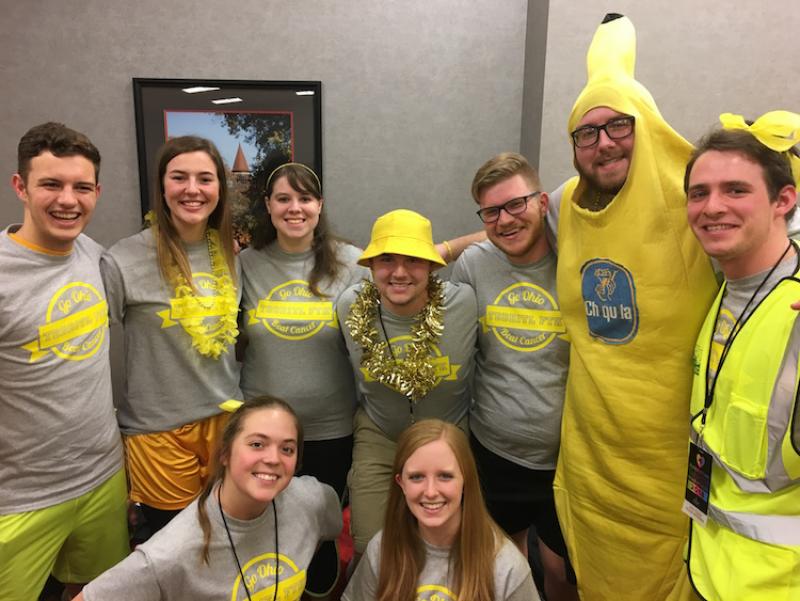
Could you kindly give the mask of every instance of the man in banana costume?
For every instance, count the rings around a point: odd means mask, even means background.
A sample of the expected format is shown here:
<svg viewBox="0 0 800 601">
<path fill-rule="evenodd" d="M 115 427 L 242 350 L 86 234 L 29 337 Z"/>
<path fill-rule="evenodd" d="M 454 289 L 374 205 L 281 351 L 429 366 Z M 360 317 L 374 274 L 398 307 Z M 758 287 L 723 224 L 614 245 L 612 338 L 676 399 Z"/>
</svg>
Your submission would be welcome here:
<svg viewBox="0 0 800 601">
<path fill-rule="evenodd" d="M 583 600 L 657 601 L 689 598 L 690 593 L 682 569 L 688 523 L 681 510 L 686 474 L 686 423 L 691 385 L 692 347 L 718 286 L 710 263 L 687 224 L 683 172 L 693 147 L 665 122 L 648 91 L 634 79 L 635 31 L 629 19 L 610 14 L 596 32 L 588 53 L 588 82 L 575 103 L 568 122 L 579 176 L 565 185 L 558 228 L 559 250 L 557 283 L 562 312 L 572 345 L 562 428 L 562 443 L 554 488 L 559 516 Z"/>
</svg>

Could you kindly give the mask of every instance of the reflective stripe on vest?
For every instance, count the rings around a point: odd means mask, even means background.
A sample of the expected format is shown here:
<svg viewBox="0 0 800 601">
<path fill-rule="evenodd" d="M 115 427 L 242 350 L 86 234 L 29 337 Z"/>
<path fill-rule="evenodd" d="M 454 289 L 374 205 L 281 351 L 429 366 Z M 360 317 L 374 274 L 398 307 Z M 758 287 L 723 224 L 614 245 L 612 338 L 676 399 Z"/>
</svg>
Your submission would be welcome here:
<svg viewBox="0 0 800 601">
<path fill-rule="evenodd" d="M 729 511 L 724 511 L 712 505 L 709 509 L 709 517 L 736 533 L 761 542 L 777 545 L 800 546 L 800 516 L 762 515 Z M 800 488 L 797 495 L 800 496 Z"/>
</svg>

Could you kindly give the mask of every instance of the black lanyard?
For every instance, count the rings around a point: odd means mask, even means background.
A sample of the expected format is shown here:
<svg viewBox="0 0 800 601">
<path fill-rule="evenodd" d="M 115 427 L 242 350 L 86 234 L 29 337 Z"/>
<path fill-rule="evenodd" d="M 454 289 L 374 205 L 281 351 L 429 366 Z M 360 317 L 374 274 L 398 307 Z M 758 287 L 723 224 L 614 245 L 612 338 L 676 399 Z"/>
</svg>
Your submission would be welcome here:
<svg viewBox="0 0 800 601">
<path fill-rule="evenodd" d="M 692 417 L 692 423 L 699 416 L 701 420 L 700 433 L 701 437 L 706 422 L 708 410 L 713 403 L 715 388 L 725 360 L 728 355 L 734 341 L 752 313 L 748 314 L 748 310 L 761 290 L 793 246 L 800 262 L 800 253 L 794 241 L 790 240 L 786 248 L 776 262 L 769 271 L 749 299 L 732 326 L 731 334 L 724 343 L 714 376 L 710 379 L 711 356 L 718 319 L 723 304 L 721 299 L 717 309 L 714 325 L 711 330 L 706 360 L 705 388 L 706 392 L 704 400 L 704 406 L 701 412 Z"/>
<path fill-rule="evenodd" d="M 232 553 L 239 571 L 241 581 L 247 595 L 248 600 L 252 601 L 249 588 L 248 588 L 233 540 L 225 516 L 221 503 L 221 491 L 222 483 L 220 483 L 217 493 L 218 506 L 227 535 L 230 547 Z M 277 599 L 278 586 L 279 580 L 279 564 L 278 529 L 277 514 L 274 497 L 271 503 L 273 509 L 275 532 L 275 580 L 273 601 Z"/>
<path fill-rule="evenodd" d="M 378 304 L 377 310 L 379 322 L 388 348 L 392 356 L 394 363 L 397 364 L 398 360 L 394 349 L 390 341 L 382 316 L 382 312 L 380 302 Z M 416 422 L 414 411 L 414 404 L 413 400 L 409 398 L 408 401 L 411 425 Z"/>
</svg>

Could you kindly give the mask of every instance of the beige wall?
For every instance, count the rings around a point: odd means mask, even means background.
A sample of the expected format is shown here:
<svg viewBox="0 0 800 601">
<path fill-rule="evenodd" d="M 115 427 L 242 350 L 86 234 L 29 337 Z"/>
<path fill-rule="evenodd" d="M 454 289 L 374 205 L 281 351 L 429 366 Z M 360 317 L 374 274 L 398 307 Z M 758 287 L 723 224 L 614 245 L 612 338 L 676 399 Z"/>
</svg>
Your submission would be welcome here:
<svg viewBox="0 0 800 601">
<path fill-rule="evenodd" d="M 639 33 L 637 76 L 650 89 L 669 123 L 693 141 L 725 110 L 755 115 L 777 107 L 800 111 L 800 79 L 796 78 L 800 11 L 796 0 L 735 2 L 674 0 L 668 4 L 635 0 L 413 0 L 394 2 L 359 0 L 240 0 L 233 4 L 220 0 L 81 0 L 0 1 L 5 27 L 0 43 L 0 70 L 4 83 L 3 109 L 0 113 L 0 164 L 8 177 L 15 169 L 15 143 L 29 126 L 50 119 L 60 120 L 91 135 L 103 153 L 103 198 L 89 233 L 106 245 L 134 232 L 139 224 L 139 198 L 131 77 L 188 77 L 322 80 L 325 195 L 337 231 L 363 245 L 375 216 L 397 206 L 417 209 L 431 217 L 437 239 L 478 228 L 469 197 L 469 184 L 476 168 L 495 152 L 519 149 L 540 165 L 545 188 L 553 188 L 572 174 L 571 153 L 565 131 L 568 112 L 585 81 L 585 53 L 593 32 L 605 13 L 612 10 L 630 15 Z M 7 187 L 0 203 L 0 225 L 21 220 L 21 206 Z"/>
<path fill-rule="evenodd" d="M 621 13 L 630 17 L 637 29 L 638 46 L 636 76 L 651 92 L 668 122 L 690 141 L 695 141 L 716 122 L 721 112 L 733 112 L 755 117 L 767 111 L 780 108 L 800 112 L 800 90 L 798 42 L 800 27 L 800 4 L 795 0 L 772 0 L 768 2 L 712 0 L 672 0 L 668 3 L 637 0 L 592 1 L 552 0 L 549 9 L 543 109 L 540 169 L 545 187 L 551 190 L 573 174 L 571 149 L 566 132 L 566 123 L 574 101 L 585 83 L 585 55 L 593 33 L 607 11 Z"/>
<path fill-rule="evenodd" d="M 101 178 L 105 191 L 89 233 L 105 245 L 138 230 L 139 198 L 131 77 L 192 77 L 277 80 L 322 80 L 323 153 L 326 201 L 335 226 L 343 234 L 364 244 L 375 216 L 396 207 L 416 208 L 431 217 L 438 239 L 478 227 L 468 189 L 474 170 L 494 152 L 520 147 L 527 0 L 294 0 L 287 2 L 276 0 L 80 0 L 34 0 L 26 2 L 1 1 L 4 27 L 0 45 L 0 70 L 3 80 L 3 109 L 0 113 L 0 165 L 8 177 L 15 169 L 15 144 L 29 126 L 49 119 L 59 120 L 90 135 L 104 155 Z M 0 202 L 0 225 L 21 220 L 21 206 L 7 187 Z"/>
</svg>

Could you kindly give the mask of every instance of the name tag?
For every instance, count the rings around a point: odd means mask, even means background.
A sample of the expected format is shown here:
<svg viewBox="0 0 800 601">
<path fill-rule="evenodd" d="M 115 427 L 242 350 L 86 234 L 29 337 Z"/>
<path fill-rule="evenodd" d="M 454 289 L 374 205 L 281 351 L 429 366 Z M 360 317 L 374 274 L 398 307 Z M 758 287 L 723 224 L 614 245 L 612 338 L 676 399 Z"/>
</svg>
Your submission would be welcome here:
<svg viewBox="0 0 800 601">
<path fill-rule="evenodd" d="M 712 466 L 713 459 L 711 455 L 691 441 L 690 446 L 685 497 L 682 508 L 683 512 L 695 521 L 704 526 L 708 517 L 708 513 Z"/>
</svg>

